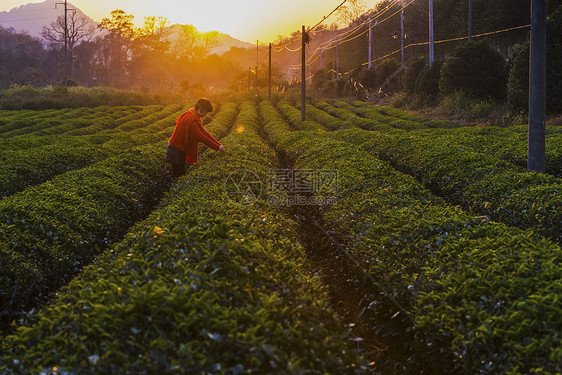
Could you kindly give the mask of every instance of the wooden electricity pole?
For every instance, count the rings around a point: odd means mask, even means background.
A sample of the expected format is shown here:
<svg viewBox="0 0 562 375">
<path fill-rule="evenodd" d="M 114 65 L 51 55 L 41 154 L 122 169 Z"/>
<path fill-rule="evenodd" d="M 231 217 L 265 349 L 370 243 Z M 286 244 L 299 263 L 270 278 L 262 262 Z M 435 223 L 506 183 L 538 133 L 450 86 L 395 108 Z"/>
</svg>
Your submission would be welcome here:
<svg viewBox="0 0 562 375">
<path fill-rule="evenodd" d="M 67 88 L 67 75 L 68 67 L 67 69 L 68 60 L 67 53 L 68 35 L 68 31 L 67 20 L 68 10 L 76 11 L 74 10 L 76 9 L 68 9 L 67 0 L 65 0 L 64 3 L 55 3 L 55 8 L 56 8 L 58 4 L 64 4 L 64 81 L 65 91 Z"/>
<path fill-rule="evenodd" d="M 430 68 L 433 64 L 434 60 L 434 32 L 433 23 L 434 19 L 433 8 L 433 0 L 429 0 L 429 64 Z"/>
<path fill-rule="evenodd" d="M 268 97 L 270 101 L 271 99 L 271 95 L 272 77 L 272 60 L 271 62 L 272 56 L 272 45 L 273 44 L 269 43 L 269 68 L 268 87 Z"/>
<path fill-rule="evenodd" d="M 305 103 L 305 97 L 306 83 L 305 79 L 306 71 L 306 59 L 305 48 L 306 42 L 305 27 L 303 24 L 302 29 L 302 48 L 301 59 L 302 57 L 301 66 L 301 121 L 305 121 L 306 114 Z"/>
<path fill-rule="evenodd" d="M 368 54 L 368 68 L 370 69 L 372 65 L 372 15 L 369 15 L 369 27 L 368 36 L 369 42 L 368 49 L 369 47 Z"/>
<path fill-rule="evenodd" d="M 404 48 L 404 41 L 405 37 L 404 30 L 404 11 L 402 7 L 401 16 L 401 66 L 403 70 L 405 67 Z"/>
<path fill-rule="evenodd" d="M 468 40 L 469 42 L 472 41 L 472 0 L 468 0 Z"/>
<path fill-rule="evenodd" d="M 339 39 L 336 44 L 336 79 L 339 79 Z"/>
<path fill-rule="evenodd" d="M 528 171 L 533 171 L 543 173 L 545 172 L 545 132 L 546 110 L 546 0 L 531 0 L 531 25 L 530 48 L 529 85 L 529 112 L 528 145 Z"/>
</svg>

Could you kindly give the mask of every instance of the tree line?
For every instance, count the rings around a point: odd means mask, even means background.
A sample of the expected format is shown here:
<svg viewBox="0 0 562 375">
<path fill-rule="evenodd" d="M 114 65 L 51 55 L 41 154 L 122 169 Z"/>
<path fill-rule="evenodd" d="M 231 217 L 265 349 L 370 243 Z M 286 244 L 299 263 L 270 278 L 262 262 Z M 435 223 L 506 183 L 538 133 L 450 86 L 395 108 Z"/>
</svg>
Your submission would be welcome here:
<svg viewBox="0 0 562 375">
<path fill-rule="evenodd" d="M 218 32 L 200 33 L 193 25 L 172 25 L 165 17 L 145 17 L 143 27 L 136 27 L 133 22 L 134 16 L 117 9 L 111 12 L 110 17 L 102 19 L 97 29 L 90 24 L 85 17 L 81 17 L 75 12 L 68 12 L 65 34 L 65 16 L 58 17 L 56 21 L 43 28 L 42 39 L 32 37 L 25 33 L 18 33 L 13 29 L 0 27 L 0 88 L 6 88 L 14 84 L 40 86 L 63 84 L 65 76 L 69 85 L 100 86 L 111 86 L 121 88 L 144 88 L 148 90 L 161 90 L 180 85 L 185 88 L 206 83 L 210 85 L 228 84 L 241 69 L 227 56 L 222 58 L 210 52 L 219 45 Z M 169 38 L 175 32 L 176 38 Z"/>
<path fill-rule="evenodd" d="M 144 88 L 148 90 L 166 90 L 180 86 L 187 88 L 197 86 L 245 89 L 254 85 L 267 86 L 267 64 L 258 67 L 255 49 L 233 48 L 221 56 L 211 53 L 218 43 L 216 33 L 200 33 L 191 25 L 171 25 L 164 17 L 145 17 L 143 27 L 133 25 L 134 16 L 117 9 L 99 23 L 99 31 L 92 28 L 72 11 L 68 13 L 66 45 L 68 83 L 87 86 L 111 86 L 121 88 Z M 363 0 L 350 0 L 341 8 L 334 24 L 322 24 L 309 34 L 311 42 L 307 45 L 307 58 L 320 48 L 323 55 L 309 62 L 306 75 L 316 80 L 334 81 L 338 78 L 354 78 L 350 85 L 379 89 L 396 70 L 396 60 L 400 61 L 401 30 L 400 9 L 405 2 L 404 16 L 405 59 L 407 66 L 421 56 L 427 56 L 428 26 L 428 0 L 406 2 L 381 0 L 374 9 L 367 11 Z M 39 86 L 53 85 L 64 81 L 64 17 L 59 17 L 55 22 L 44 28 L 42 41 L 0 26 L 0 89 L 14 84 Z M 473 35 L 518 27 L 530 23 L 530 0 L 472 0 L 472 31 Z M 468 32 L 468 0 L 434 0 L 435 41 L 454 40 L 435 44 L 435 59 L 443 62 L 461 42 L 453 39 L 466 37 Z M 274 80 L 278 83 L 300 79 L 300 53 L 290 50 L 300 46 L 298 42 L 278 52 L 273 53 Z M 486 42 L 510 62 L 515 56 L 514 45 L 525 43 L 530 30 L 522 28 L 487 36 Z M 373 42 L 371 49 L 372 69 L 367 69 L 369 39 L 367 31 L 369 15 L 373 18 L 372 28 Z M 291 35 L 279 37 L 273 46 L 280 46 L 300 36 L 297 31 Z M 336 47 L 332 41 L 353 28 L 359 28 Z M 561 4 L 562 0 L 547 0 L 550 14 Z M 257 47 L 260 59 L 267 57 L 267 45 Z M 331 86 L 343 86 L 340 82 L 329 82 Z"/>
</svg>

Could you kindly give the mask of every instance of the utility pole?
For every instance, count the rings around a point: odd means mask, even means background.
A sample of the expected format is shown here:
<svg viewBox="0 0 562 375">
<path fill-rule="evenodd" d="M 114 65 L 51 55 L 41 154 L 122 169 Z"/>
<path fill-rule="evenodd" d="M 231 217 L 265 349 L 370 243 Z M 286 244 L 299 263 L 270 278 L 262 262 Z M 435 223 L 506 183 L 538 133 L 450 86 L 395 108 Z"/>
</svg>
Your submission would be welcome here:
<svg viewBox="0 0 562 375">
<path fill-rule="evenodd" d="M 372 15 L 369 15 L 369 33 L 368 31 L 369 44 L 368 49 L 369 47 L 368 54 L 368 67 L 370 70 L 372 63 L 371 64 L 372 58 Z"/>
<path fill-rule="evenodd" d="M 433 22 L 434 18 L 433 9 L 433 0 L 429 0 L 429 64 L 430 68 L 433 64 L 434 60 L 434 33 Z"/>
<path fill-rule="evenodd" d="M 302 29 L 302 48 L 301 59 L 302 57 L 301 66 L 301 121 L 305 121 L 306 116 L 305 99 L 306 82 L 305 80 L 306 70 L 305 72 L 306 64 L 306 59 L 305 48 L 306 42 L 305 27 L 303 24 Z"/>
<path fill-rule="evenodd" d="M 531 25 L 530 48 L 529 87 L 529 118 L 528 141 L 528 171 L 533 171 L 543 173 L 545 172 L 545 132 L 546 110 L 546 4 L 546 0 L 531 0 Z"/>
<path fill-rule="evenodd" d="M 257 40 L 256 45 L 257 46 L 256 51 L 256 90 L 259 90 L 258 79 L 259 58 L 259 40 Z"/>
<path fill-rule="evenodd" d="M 336 46 L 336 79 L 339 79 L 339 41 L 338 39 Z"/>
<path fill-rule="evenodd" d="M 64 63 L 65 69 L 65 91 L 67 88 L 67 65 L 68 61 L 67 56 L 67 46 L 68 36 L 67 15 L 68 10 L 67 5 L 67 0 L 65 0 L 64 4 L 65 6 L 65 23 L 64 30 L 65 34 L 64 36 L 65 42 L 64 53 L 65 65 Z"/>
<path fill-rule="evenodd" d="M 470 42 L 472 39 L 472 0 L 468 0 L 468 41 Z"/>
<path fill-rule="evenodd" d="M 336 70 L 336 55 L 334 52 L 332 55 L 332 69 L 334 72 L 334 79 L 337 79 L 338 77 L 338 73 L 337 75 L 335 68 Z M 336 48 L 337 50 L 337 47 Z"/>
<path fill-rule="evenodd" d="M 67 2 L 67 0 L 65 0 L 64 3 L 55 3 L 55 8 L 56 10 L 58 4 L 64 4 L 64 80 L 65 92 L 67 88 L 67 66 L 68 62 L 67 53 L 68 33 L 67 18 L 68 10 L 76 11 L 74 10 L 76 9 L 68 9 Z"/>
<path fill-rule="evenodd" d="M 405 67 L 404 48 L 404 11 L 402 7 L 401 16 L 401 66 L 403 70 Z"/>
<path fill-rule="evenodd" d="M 268 87 L 268 97 L 270 101 L 271 99 L 271 95 L 272 77 L 272 60 L 271 62 L 272 54 L 272 45 L 273 44 L 269 43 L 269 68 Z"/>
</svg>

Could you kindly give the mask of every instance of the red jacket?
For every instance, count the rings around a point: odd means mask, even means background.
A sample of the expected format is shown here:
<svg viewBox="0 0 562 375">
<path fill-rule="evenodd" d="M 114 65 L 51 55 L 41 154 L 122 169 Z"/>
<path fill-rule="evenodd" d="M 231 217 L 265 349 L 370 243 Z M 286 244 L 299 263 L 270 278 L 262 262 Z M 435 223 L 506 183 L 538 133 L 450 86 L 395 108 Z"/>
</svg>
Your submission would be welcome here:
<svg viewBox="0 0 562 375">
<path fill-rule="evenodd" d="M 176 121 L 176 126 L 172 135 L 169 141 L 172 147 L 185 153 L 186 155 L 185 163 L 197 163 L 198 155 L 198 143 L 202 142 L 210 148 L 217 151 L 221 145 L 216 139 L 203 128 L 202 121 L 195 113 L 195 109 L 192 108 L 178 117 Z"/>
</svg>

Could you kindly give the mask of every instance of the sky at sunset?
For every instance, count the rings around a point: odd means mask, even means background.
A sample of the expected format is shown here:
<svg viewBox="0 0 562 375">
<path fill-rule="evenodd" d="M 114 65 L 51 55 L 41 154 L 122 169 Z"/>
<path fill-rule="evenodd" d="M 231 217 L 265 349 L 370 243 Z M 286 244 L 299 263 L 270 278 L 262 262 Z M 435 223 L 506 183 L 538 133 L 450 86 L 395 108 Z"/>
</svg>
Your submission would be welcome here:
<svg viewBox="0 0 562 375">
<path fill-rule="evenodd" d="M 212 0 L 193 1 L 179 0 L 154 1 L 142 0 L 95 0 L 73 0 L 69 2 L 76 6 L 93 19 L 98 22 L 105 17 L 110 17 L 110 12 L 115 9 L 121 9 L 127 13 L 135 16 L 134 23 L 141 27 L 145 16 L 160 16 L 165 17 L 172 23 L 191 24 L 201 31 L 207 31 L 214 30 L 227 33 L 236 38 L 253 43 L 257 40 L 264 43 L 276 41 L 278 35 L 288 35 L 294 31 L 300 30 L 302 25 L 313 26 L 342 2 L 342 0 Z M 23 0 L 2 0 L 0 4 L 0 11 L 8 11 L 15 7 L 29 3 L 38 3 L 43 1 Z M 365 0 L 366 9 L 374 7 L 379 0 Z M 333 15 L 328 21 L 334 21 Z"/>
</svg>

